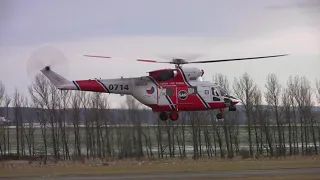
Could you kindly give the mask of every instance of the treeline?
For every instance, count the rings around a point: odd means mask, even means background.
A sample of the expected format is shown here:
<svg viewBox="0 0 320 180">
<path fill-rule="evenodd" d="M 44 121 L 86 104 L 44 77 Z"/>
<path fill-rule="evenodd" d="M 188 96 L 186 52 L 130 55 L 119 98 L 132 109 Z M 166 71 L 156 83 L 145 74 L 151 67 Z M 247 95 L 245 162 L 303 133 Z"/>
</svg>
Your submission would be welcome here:
<svg viewBox="0 0 320 180">
<path fill-rule="evenodd" d="M 16 89 L 12 95 L 6 93 L 4 84 L 0 83 L 0 103 L 7 111 L 10 105 L 14 108 L 14 121 L 15 129 L 11 129 L 6 123 L 0 124 L 0 153 L 1 157 L 13 156 L 19 159 L 26 157 L 32 160 L 40 158 L 46 162 L 48 159 L 61 160 L 70 160 L 80 158 L 158 158 L 175 157 L 184 158 L 190 155 L 194 158 L 209 157 L 226 157 L 231 158 L 240 155 L 244 157 L 255 157 L 268 156 L 273 157 L 299 155 L 317 155 L 320 151 L 320 137 L 319 114 L 311 110 L 315 103 L 320 102 L 320 81 L 316 81 L 316 89 L 312 88 L 311 83 L 307 78 L 298 76 L 289 78 L 285 87 L 281 86 L 275 74 L 268 74 L 265 85 L 265 90 L 261 90 L 249 75 L 245 73 L 231 84 L 227 77 L 221 74 L 216 74 L 212 79 L 229 92 L 241 100 L 244 108 L 234 112 L 224 111 L 224 120 L 218 121 L 215 117 L 216 111 L 192 112 L 185 112 L 180 115 L 180 119 L 175 122 L 170 121 L 163 122 L 159 120 L 156 126 L 143 126 L 141 120 L 146 117 L 136 111 L 143 106 L 130 96 L 127 96 L 126 103 L 122 106 L 130 110 L 116 118 L 109 109 L 108 94 L 73 91 L 59 91 L 41 74 L 37 76 L 29 87 L 29 94 L 23 94 Z M 27 116 L 24 107 L 39 108 L 36 119 Z M 240 126 L 238 122 L 239 115 L 238 111 L 244 111 L 246 115 L 246 126 Z M 81 126 L 79 115 L 82 108 L 85 112 L 85 125 Z M 122 125 L 108 126 L 113 123 L 121 118 Z M 66 114 L 66 108 L 72 108 L 72 114 Z M 66 121 L 72 122 L 71 127 Z M 265 101 L 267 106 L 261 104 Z"/>
</svg>

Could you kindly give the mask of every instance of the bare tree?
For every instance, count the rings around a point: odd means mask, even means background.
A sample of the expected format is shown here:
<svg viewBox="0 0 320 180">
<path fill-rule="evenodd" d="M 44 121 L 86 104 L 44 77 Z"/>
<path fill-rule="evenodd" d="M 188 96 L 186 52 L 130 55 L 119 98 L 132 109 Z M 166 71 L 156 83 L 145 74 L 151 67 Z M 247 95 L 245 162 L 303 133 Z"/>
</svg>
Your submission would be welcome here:
<svg viewBox="0 0 320 180">
<path fill-rule="evenodd" d="M 194 159 L 198 159 L 200 155 L 199 149 L 201 145 L 198 143 L 200 143 L 198 137 L 199 139 L 198 133 L 199 129 L 197 125 L 197 121 L 199 121 L 199 112 L 190 112 L 189 115 L 190 115 L 191 127 L 191 133 L 193 148 L 193 157 Z"/>
<path fill-rule="evenodd" d="M 25 111 L 24 117 L 26 117 L 26 125 L 24 128 L 24 137 L 25 137 L 28 150 L 29 154 L 29 159 L 30 161 L 34 159 L 35 157 L 35 133 L 36 129 L 34 126 L 34 120 L 30 114 L 26 112 Z M 32 104 L 29 102 L 27 97 L 26 96 L 23 103 L 23 107 L 26 108 L 25 110 L 28 111 L 28 106 L 29 107 L 32 107 Z"/>
<path fill-rule="evenodd" d="M 318 103 L 320 103 L 320 79 L 318 80 L 316 80 L 316 87 L 317 91 L 316 89 Z"/>
<path fill-rule="evenodd" d="M 292 109 L 292 118 L 294 125 L 293 130 L 292 128 L 293 139 L 293 143 L 294 147 L 293 152 L 294 155 L 299 154 L 299 137 L 297 120 L 298 116 L 297 109 L 298 104 L 296 100 L 295 96 L 297 89 L 292 76 L 290 76 L 287 82 L 287 86 L 288 92 L 289 93 L 290 105 Z M 302 151 L 303 149 L 303 138 L 302 134 L 301 135 Z M 302 133 L 302 128 L 302 124 L 300 125 L 301 129 L 301 133 Z"/>
<path fill-rule="evenodd" d="M 5 147 L 4 146 L 4 151 L 8 152 L 9 155 L 11 153 L 10 138 L 10 130 L 9 125 L 8 123 L 5 127 L 5 133 L 3 139 Z M 9 120 L 9 106 L 11 102 L 11 98 L 7 93 L 4 98 L 4 104 L 6 111 L 5 115 L 6 114 L 5 118 Z"/>
<path fill-rule="evenodd" d="M 309 137 L 310 133 L 308 132 L 311 132 L 312 138 L 314 143 L 314 147 L 317 154 L 317 146 L 315 142 L 315 132 L 313 126 L 314 128 L 314 120 L 312 116 L 311 110 L 313 105 L 312 96 L 311 86 L 310 83 L 307 78 L 303 76 L 303 77 L 296 76 L 294 79 L 293 84 L 292 93 L 296 102 L 298 106 L 299 117 L 301 126 L 301 136 L 302 150 L 303 154 L 308 153 L 310 153 L 310 148 L 308 148 L 309 141 Z M 311 126 L 311 131 L 308 130 L 308 126 Z"/>
<path fill-rule="evenodd" d="M 234 157 L 233 156 L 233 150 L 232 143 L 231 138 L 232 140 L 232 127 L 230 124 L 230 120 L 231 122 L 230 116 L 226 115 L 230 112 L 226 111 L 225 114 L 223 124 L 224 137 L 226 144 L 227 151 L 228 155 L 226 155 L 230 158 Z M 224 75 L 220 73 L 217 73 L 213 78 L 215 82 L 225 90 L 227 94 L 230 94 L 230 90 L 229 86 L 230 84 L 228 79 L 227 76 Z"/>
<path fill-rule="evenodd" d="M 267 82 L 265 86 L 267 90 L 265 93 L 266 100 L 269 106 L 271 106 L 271 110 L 274 112 L 274 116 L 276 121 L 278 132 L 278 139 L 279 145 L 278 143 L 279 151 L 280 151 L 279 154 L 281 155 L 285 155 L 285 148 L 283 143 L 282 130 L 282 126 L 280 120 L 280 102 L 282 88 L 275 74 L 269 74 L 267 78 Z"/>
<path fill-rule="evenodd" d="M 16 87 L 13 98 L 14 113 L 16 129 L 16 143 L 17 155 L 18 159 L 19 159 L 23 151 L 22 147 L 21 146 L 21 142 L 22 142 L 21 138 L 22 134 L 22 114 L 22 98 L 23 98 L 21 93 L 19 92 L 17 88 Z"/>
<path fill-rule="evenodd" d="M 110 125 L 110 118 L 111 112 L 109 111 L 108 110 L 110 106 L 108 99 L 109 96 L 106 94 L 102 94 L 101 100 L 99 104 L 99 109 L 100 113 L 99 114 L 102 121 L 101 123 L 102 123 L 104 128 L 102 129 L 100 133 L 100 137 L 102 142 L 102 157 L 105 158 L 106 156 L 111 157 L 111 144 L 110 142 L 112 138 L 110 140 L 110 128 L 107 126 Z"/>
<path fill-rule="evenodd" d="M 186 120 L 187 114 L 186 112 L 182 112 L 180 116 L 181 118 L 178 123 L 177 126 L 177 130 L 175 131 L 176 141 L 178 146 L 179 152 L 180 159 L 181 158 L 186 158 L 187 154 L 186 153 L 186 133 L 187 129 L 186 126 Z M 159 144 L 163 142 L 158 141 L 158 145 Z M 157 135 L 160 136 L 161 134 Z M 161 138 L 160 140 L 162 140 Z"/>
<path fill-rule="evenodd" d="M 58 96 L 55 87 L 48 81 L 44 75 L 40 74 L 38 75 L 37 75 L 34 81 L 29 87 L 29 91 L 31 98 L 35 104 L 37 104 L 41 109 L 38 113 L 38 120 L 41 126 L 41 130 L 44 143 L 45 154 L 45 158 L 44 162 L 45 164 L 47 159 L 48 153 L 48 140 L 47 135 L 48 137 L 47 126 L 49 122 L 51 126 L 51 136 L 53 147 L 53 151 L 55 159 L 58 159 L 57 138 L 56 121 L 55 111 L 57 107 L 58 103 Z"/>
<path fill-rule="evenodd" d="M 70 103 L 71 95 L 71 91 L 61 91 L 59 95 L 61 100 L 59 104 L 61 111 L 59 111 L 60 113 L 59 119 L 58 124 L 59 122 L 59 128 L 61 132 L 61 138 L 63 146 L 63 154 L 64 158 L 70 160 L 69 143 L 69 132 L 67 129 L 66 125 L 70 123 L 65 119 L 67 119 L 67 115 L 66 110 L 68 107 Z"/>
<path fill-rule="evenodd" d="M 80 121 L 80 116 L 81 98 L 82 97 L 81 94 L 78 92 L 74 92 L 76 93 L 72 93 L 72 97 L 71 98 L 72 100 L 71 105 L 72 109 L 72 113 L 74 136 L 74 147 L 75 155 L 77 156 L 81 156 L 81 149 L 80 132 L 80 127 L 79 129 Z"/>
<path fill-rule="evenodd" d="M 256 147 L 256 152 L 258 156 L 262 155 L 263 152 L 262 151 L 263 140 L 262 136 L 262 128 L 263 123 L 260 122 L 263 120 L 263 107 L 261 107 L 262 103 L 262 94 L 260 90 L 260 89 L 257 88 L 257 89 L 253 94 L 254 99 L 253 104 L 254 108 L 253 109 L 253 116 L 252 114 L 253 120 L 254 128 Z M 264 127 L 266 132 L 269 130 L 268 127 L 269 126 L 263 126 Z"/>
<path fill-rule="evenodd" d="M 292 131 L 291 114 L 291 110 L 290 105 L 291 107 L 290 98 L 290 93 L 288 89 L 285 89 L 284 93 L 282 95 L 282 103 L 284 107 L 284 111 L 285 113 L 284 118 L 285 116 L 286 123 L 288 123 L 288 127 L 289 141 L 289 146 L 290 156 L 293 155 L 293 151 L 292 142 L 293 140 L 292 135 Z"/>
<path fill-rule="evenodd" d="M 244 73 L 240 79 L 235 78 L 234 80 L 233 89 L 235 94 L 240 100 L 243 105 L 244 105 L 247 118 L 247 122 L 248 124 L 247 128 L 248 134 L 249 147 L 249 151 L 251 158 L 253 155 L 252 135 L 251 133 L 252 120 L 252 111 L 254 99 L 254 91 L 255 93 L 257 89 L 257 85 L 255 84 L 254 83 L 252 78 L 246 73 Z"/>
<path fill-rule="evenodd" d="M 0 154 L 3 156 L 6 151 L 6 145 L 5 130 L 5 125 L 3 124 L 1 125 L 0 126 Z M 4 84 L 3 84 L 0 79 L 0 107 L 1 107 L 3 99 L 4 99 L 5 92 L 5 88 Z M 1 115 L 1 111 L 0 113 Z"/>
<path fill-rule="evenodd" d="M 134 144 L 136 144 L 136 153 L 138 157 L 139 158 L 144 156 L 143 150 L 142 135 L 142 129 L 140 117 L 138 113 L 138 109 L 141 109 L 141 104 L 135 99 L 131 96 L 126 96 L 126 101 L 127 107 L 129 111 L 130 119 L 133 124 L 135 128 L 133 136 L 134 140 Z"/>
<path fill-rule="evenodd" d="M 5 87 L 1 80 L 0 81 L 0 105 L 1 105 L 3 100 L 5 96 Z"/>
</svg>

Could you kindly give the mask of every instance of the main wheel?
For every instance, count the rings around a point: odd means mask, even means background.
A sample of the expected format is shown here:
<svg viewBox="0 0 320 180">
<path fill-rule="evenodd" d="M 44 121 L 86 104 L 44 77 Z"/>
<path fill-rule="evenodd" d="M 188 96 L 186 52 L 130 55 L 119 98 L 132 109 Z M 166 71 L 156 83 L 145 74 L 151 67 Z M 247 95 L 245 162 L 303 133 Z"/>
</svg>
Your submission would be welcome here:
<svg viewBox="0 0 320 180">
<path fill-rule="evenodd" d="M 229 109 L 229 111 L 236 111 L 236 107 L 234 106 L 230 106 Z"/>
<path fill-rule="evenodd" d="M 222 119 L 222 113 L 218 113 L 216 116 L 217 119 Z"/>
<path fill-rule="evenodd" d="M 178 120 L 179 116 L 180 115 L 176 112 L 171 112 L 170 114 L 170 118 L 173 122 L 174 121 Z"/>
<path fill-rule="evenodd" d="M 168 114 L 165 112 L 161 112 L 159 115 L 160 120 L 165 121 L 168 119 Z"/>
</svg>

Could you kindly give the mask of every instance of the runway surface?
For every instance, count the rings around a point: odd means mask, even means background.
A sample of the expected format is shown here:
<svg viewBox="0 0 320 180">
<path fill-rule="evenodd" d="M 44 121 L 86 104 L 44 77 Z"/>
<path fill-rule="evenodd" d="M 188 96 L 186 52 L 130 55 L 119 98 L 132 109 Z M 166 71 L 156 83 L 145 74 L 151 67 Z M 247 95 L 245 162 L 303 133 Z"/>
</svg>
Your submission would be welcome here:
<svg viewBox="0 0 320 180">
<path fill-rule="evenodd" d="M 48 176 L 43 177 L 13 178 L 0 178 L 1 179 L 7 179 L 34 180 L 44 179 L 51 180 L 120 180 L 135 179 L 144 180 L 149 179 L 147 180 L 154 179 L 152 180 L 161 179 L 172 179 L 179 178 L 177 179 L 188 178 L 205 178 L 234 177 L 238 177 L 250 175 L 258 175 L 262 176 L 275 175 L 281 175 L 314 174 L 320 174 L 320 168 L 308 168 L 306 169 L 285 169 L 263 170 L 248 170 L 222 171 L 200 172 L 180 172 L 174 173 L 170 172 L 170 173 L 135 174 L 111 175 L 91 175 L 57 176 L 52 177 Z"/>
</svg>

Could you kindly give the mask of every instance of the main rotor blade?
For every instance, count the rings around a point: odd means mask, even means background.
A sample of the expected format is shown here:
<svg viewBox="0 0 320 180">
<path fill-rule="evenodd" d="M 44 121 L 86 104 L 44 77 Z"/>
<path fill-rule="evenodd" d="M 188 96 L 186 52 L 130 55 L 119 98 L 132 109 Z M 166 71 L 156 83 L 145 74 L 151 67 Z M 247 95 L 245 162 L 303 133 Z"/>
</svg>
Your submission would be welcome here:
<svg viewBox="0 0 320 180">
<path fill-rule="evenodd" d="M 289 54 L 282 54 L 284 55 L 279 55 L 267 56 L 253 57 L 243 58 L 227 59 L 214 60 L 202 61 L 196 61 L 188 62 L 188 64 L 193 63 L 212 63 L 219 62 L 234 61 L 248 60 L 253 59 L 271 58 L 274 57 L 286 56 Z"/>
<path fill-rule="evenodd" d="M 167 61 L 169 62 L 159 61 L 147 59 L 137 59 L 137 61 L 143 62 L 156 63 L 173 63 L 171 62 Z"/>
<path fill-rule="evenodd" d="M 106 56 L 92 55 L 85 55 L 83 56 L 88 57 L 101 58 L 110 58 L 112 57 Z"/>
</svg>

